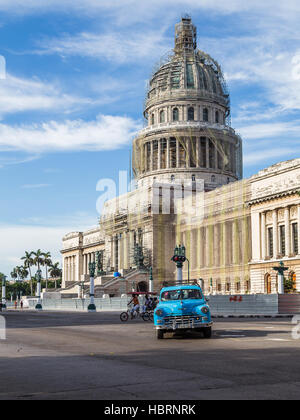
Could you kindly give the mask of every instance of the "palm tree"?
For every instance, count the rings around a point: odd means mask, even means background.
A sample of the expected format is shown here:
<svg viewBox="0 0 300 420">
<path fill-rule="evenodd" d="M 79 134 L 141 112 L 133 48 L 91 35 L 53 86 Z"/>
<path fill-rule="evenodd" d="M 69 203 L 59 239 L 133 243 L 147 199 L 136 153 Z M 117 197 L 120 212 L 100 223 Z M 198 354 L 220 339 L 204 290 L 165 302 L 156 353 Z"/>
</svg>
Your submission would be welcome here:
<svg viewBox="0 0 300 420">
<path fill-rule="evenodd" d="M 47 252 L 42 254 L 44 258 L 43 266 L 44 264 L 46 268 L 46 290 L 48 287 L 48 267 L 51 267 L 52 263 L 51 256 L 50 252 Z"/>
<path fill-rule="evenodd" d="M 29 269 L 30 281 L 31 297 L 33 294 L 33 284 L 32 279 L 31 266 L 34 264 L 32 256 L 33 254 L 33 252 L 29 252 L 25 251 L 25 256 L 24 256 L 20 259 L 24 260 L 24 267 Z"/>
<path fill-rule="evenodd" d="M 54 278 L 55 280 L 55 290 L 57 287 L 57 278 L 62 276 L 62 271 L 59 267 L 59 262 L 58 262 L 54 264 L 53 263 L 51 264 L 49 273 L 50 273 L 51 278 Z"/>
<path fill-rule="evenodd" d="M 19 266 L 18 266 L 15 268 L 17 276 L 17 280 L 20 281 L 20 277 L 21 279 L 23 267 Z"/>
<path fill-rule="evenodd" d="M 36 252 L 32 252 L 33 258 L 33 264 L 38 267 L 38 270 L 40 270 L 40 267 L 44 265 L 44 255 L 40 249 L 39 248 Z"/>
<path fill-rule="evenodd" d="M 27 278 L 29 273 L 29 272 L 26 267 L 20 267 L 20 276 L 21 280 L 23 280 Z"/>
<path fill-rule="evenodd" d="M 11 275 L 11 278 L 16 280 L 18 277 L 17 271 L 16 268 L 14 268 L 10 275 Z"/>
</svg>

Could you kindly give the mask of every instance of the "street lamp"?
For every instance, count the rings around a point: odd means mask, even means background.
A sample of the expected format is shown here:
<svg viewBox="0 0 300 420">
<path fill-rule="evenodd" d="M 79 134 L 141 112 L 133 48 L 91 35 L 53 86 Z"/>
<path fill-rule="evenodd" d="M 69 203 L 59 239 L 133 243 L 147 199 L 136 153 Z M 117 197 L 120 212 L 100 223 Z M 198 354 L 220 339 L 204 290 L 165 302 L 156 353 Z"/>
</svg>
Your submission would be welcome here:
<svg viewBox="0 0 300 420">
<path fill-rule="evenodd" d="M 174 254 L 170 261 L 172 261 L 176 263 L 177 271 L 177 279 L 178 283 L 182 284 L 183 277 L 182 273 L 183 263 L 187 260 L 186 255 L 185 256 L 186 251 L 185 247 L 180 245 L 178 247 L 177 244 L 174 250 Z"/>
<path fill-rule="evenodd" d="M 278 275 L 278 294 L 284 294 L 284 272 L 288 270 L 289 268 L 290 267 L 285 267 L 283 261 L 280 261 L 279 266 L 280 267 L 273 267 L 273 270 L 277 271 Z"/>
<path fill-rule="evenodd" d="M 95 294 L 94 293 L 94 279 L 96 266 L 95 262 L 90 262 L 92 263 L 89 263 L 90 284 L 90 303 L 88 307 L 88 312 L 96 312 L 96 307 L 94 301 Z"/>
<path fill-rule="evenodd" d="M 37 295 L 38 301 L 36 306 L 35 307 L 36 310 L 42 310 L 41 297 L 41 279 L 42 277 L 41 272 L 42 274 L 41 270 L 38 270 L 36 274 L 37 286 Z"/>
<path fill-rule="evenodd" d="M 153 271 L 152 267 L 150 267 L 149 272 L 149 292 L 152 293 L 153 291 Z"/>
<path fill-rule="evenodd" d="M 7 276 L 4 275 L 2 281 L 2 310 L 5 310 L 6 308 L 6 282 Z"/>
</svg>

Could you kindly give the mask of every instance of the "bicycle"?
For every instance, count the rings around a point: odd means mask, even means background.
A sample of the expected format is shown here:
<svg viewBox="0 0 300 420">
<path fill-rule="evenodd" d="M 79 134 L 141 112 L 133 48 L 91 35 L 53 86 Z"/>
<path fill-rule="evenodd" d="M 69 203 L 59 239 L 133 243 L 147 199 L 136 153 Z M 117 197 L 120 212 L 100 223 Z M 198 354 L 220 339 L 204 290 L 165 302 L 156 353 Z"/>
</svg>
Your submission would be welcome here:
<svg viewBox="0 0 300 420">
<path fill-rule="evenodd" d="M 142 318 L 145 322 L 150 320 L 151 316 L 149 312 L 146 312 L 140 313 L 139 308 L 138 310 L 131 313 L 131 309 L 127 308 L 129 309 L 125 312 L 122 312 L 120 315 L 120 320 L 123 322 L 127 322 L 129 318 L 134 319 Z"/>
</svg>

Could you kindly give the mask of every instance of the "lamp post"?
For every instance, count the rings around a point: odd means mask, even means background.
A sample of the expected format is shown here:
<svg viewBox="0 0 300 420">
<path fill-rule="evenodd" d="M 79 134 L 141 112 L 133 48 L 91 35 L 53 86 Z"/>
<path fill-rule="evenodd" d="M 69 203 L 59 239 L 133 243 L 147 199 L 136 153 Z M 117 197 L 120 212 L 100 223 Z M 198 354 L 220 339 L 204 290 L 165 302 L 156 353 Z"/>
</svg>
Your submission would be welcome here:
<svg viewBox="0 0 300 420">
<path fill-rule="evenodd" d="M 94 289 L 94 279 L 96 266 L 95 262 L 93 262 L 89 264 L 90 283 L 90 303 L 88 307 L 88 312 L 96 312 L 96 307 L 94 303 L 94 296 L 95 298 Z"/>
<path fill-rule="evenodd" d="M 186 251 L 185 247 L 180 245 L 178 247 L 177 244 L 174 250 L 174 254 L 170 261 L 172 261 L 176 263 L 177 271 L 177 282 L 180 284 L 182 284 L 183 276 L 182 270 L 183 268 L 183 264 L 186 260 L 186 254 L 185 256 Z"/>
<path fill-rule="evenodd" d="M 273 270 L 277 271 L 278 275 L 278 294 L 284 294 L 284 272 L 288 270 L 289 268 L 290 267 L 285 267 L 283 261 L 280 261 L 279 266 L 280 267 L 273 267 Z"/>
<path fill-rule="evenodd" d="M 149 279 L 149 292 L 152 293 L 153 291 L 153 271 L 151 266 L 149 272 L 150 272 Z"/>
<path fill-rule="evenodd" d="M 5 310 L 6 308 L 6 282 L 7 276 L 3 276 L 2 283 L 2 310 Z"/>
<path fill-rule="evenodd" d="M 41 274 L 41 270 L 38 270 L 36 274 L 37 286 L 37 295 L 38 301 L 35 307 L 36 310 L 42 310 L 41 297 L 41 278 L 42 278 Z"/>
</svg>

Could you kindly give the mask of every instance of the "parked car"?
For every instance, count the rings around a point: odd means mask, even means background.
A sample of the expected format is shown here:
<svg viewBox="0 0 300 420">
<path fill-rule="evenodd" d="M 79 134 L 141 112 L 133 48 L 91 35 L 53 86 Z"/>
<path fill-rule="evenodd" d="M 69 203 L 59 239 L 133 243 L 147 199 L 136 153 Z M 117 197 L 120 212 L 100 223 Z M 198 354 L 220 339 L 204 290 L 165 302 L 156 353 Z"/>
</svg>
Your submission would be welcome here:
<svg viewBox="0 0 300 420">
<path fill-rule="evenodd" d="M 157 339 L 162 339 L 166 332 L 186 331 L 191 330 L 203 332 L 205 338 L 210 338 L 212 334 L 212 325 L 210 309 L 199 285 L 196 285 L 181 284 L 176 286 L 165 287 L 161 290 L 158 304 L 154 312 L 154 324 L 155 326 Z"/>
</svg>

